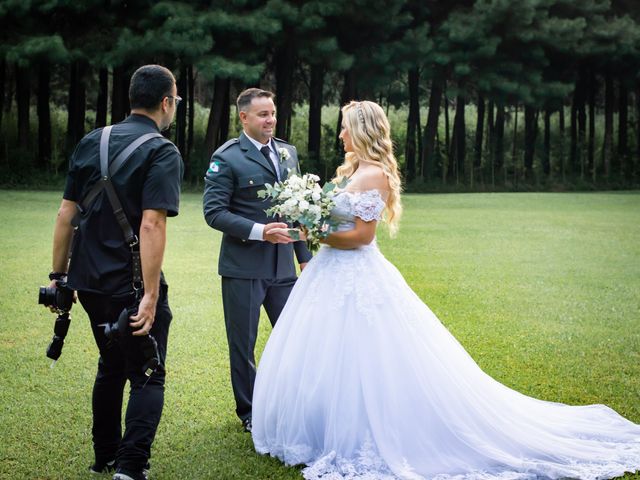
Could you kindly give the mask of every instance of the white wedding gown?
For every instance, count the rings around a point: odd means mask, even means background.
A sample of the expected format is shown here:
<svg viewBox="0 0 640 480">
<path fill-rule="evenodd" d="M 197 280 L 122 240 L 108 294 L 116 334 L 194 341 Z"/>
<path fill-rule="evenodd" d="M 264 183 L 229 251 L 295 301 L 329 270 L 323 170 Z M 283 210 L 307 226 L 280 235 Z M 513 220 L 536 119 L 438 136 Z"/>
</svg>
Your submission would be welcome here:
<svg viewBox="0 0 640 480">
<path fill-rule="evenodd" d="M 486 375 L 379 251 L 374 243 L 354 250 L 341 250 L 324 246 L 303 271 L 267 343 L 257 373 L 253 401 L 253 439 L 257 452 L 274 456 L 290 465 L 307 464 L 302 473 L 305 479 L 346 479 L 510 479 L 609 478 L 640 469 L 640 427 L 603 405 L 573 406 L 538 400 L 510 389 Z M 379 219 L 384 203 L 377 190 L 357 193 L 343 192 L 337 196 L 334 212 L 342 221 L 340 230 L 353 228 L 354 215 L 366 220 Z"/>
</svg>

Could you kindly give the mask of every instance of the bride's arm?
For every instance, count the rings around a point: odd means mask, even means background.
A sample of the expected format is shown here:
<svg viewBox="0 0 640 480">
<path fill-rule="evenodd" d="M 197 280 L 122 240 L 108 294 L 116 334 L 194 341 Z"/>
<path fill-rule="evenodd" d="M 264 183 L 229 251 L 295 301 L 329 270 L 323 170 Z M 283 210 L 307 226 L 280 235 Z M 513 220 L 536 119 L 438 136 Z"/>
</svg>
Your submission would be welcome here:
<svg viewBox="0 0 640 480">
<path fill-rule="evenodd" d="M 366 222 L 356 216 L 355 223 L 355 228 L 347 231 L 335 232 L 328 235 L 321 243 L 325 243 L 332 247 L 340 249 L 354 249 L 371 243 L 375 236 L 377 221 L 374 220 Z"/>
<path fill-rule="evenodd" d="M 347 231 L 335 232 L 328 235 L 322 242 L 339 249 L 354 249 L 371 243 L 375 237 L 377 222 L 376 220 L 366 221 L 356 215 L 355 220 L 355 228 Z M 352 188 L 356 188 L 361 191 L 366 191 L 374 189 L 379 191 L 385 191 L 389 189 L 388 179 L 380 167 L 370 167 L 360 174 L 357 184 L 353 184 Z"/>
</svg>

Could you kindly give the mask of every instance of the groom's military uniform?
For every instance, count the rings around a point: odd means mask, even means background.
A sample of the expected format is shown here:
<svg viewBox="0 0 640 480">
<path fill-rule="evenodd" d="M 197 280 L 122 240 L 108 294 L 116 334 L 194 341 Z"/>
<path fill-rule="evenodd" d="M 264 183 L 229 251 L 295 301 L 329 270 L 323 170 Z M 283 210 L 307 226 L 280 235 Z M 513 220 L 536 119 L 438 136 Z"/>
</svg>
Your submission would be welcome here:
<svg viewBox="0 0 640 480">
<path fill-rule="evenodd" d="M 274 326 L 296 280 L 296 271 L 293 257 L 295 252 L 298 263 L 309 262 L 311 255 L 304 242 L 275 244 L 259 239 L 250 239 L 255 225 L 281 221 L 264 213 L 270 206 L 269 201 L 258 197 L 258 191 L 265 188 L 266 183 L 272 184 L 287 177 L 289 170 L 300 172 L 295 147 L 281 140 L 272 138 L 270 144 L 272 158 L 277 156 L 278 162 L 270 161 L 267 153 L 262 153 L 243 132 L 239 138 L 228 141 L 214 152 L 205 178 L 204 203 L 204 216 L 209 226 L 223 232 L 219 258 L 218 272 L 222 277 L 222 296 L 230 358 L 232 383 L 236 404 L 236 413 L 243 420 L 251 417 L 251 402 L 255 377 L 254 347 L 256 343 L 260 306 L 264 305 L 270 321 Z"/>
</svg>

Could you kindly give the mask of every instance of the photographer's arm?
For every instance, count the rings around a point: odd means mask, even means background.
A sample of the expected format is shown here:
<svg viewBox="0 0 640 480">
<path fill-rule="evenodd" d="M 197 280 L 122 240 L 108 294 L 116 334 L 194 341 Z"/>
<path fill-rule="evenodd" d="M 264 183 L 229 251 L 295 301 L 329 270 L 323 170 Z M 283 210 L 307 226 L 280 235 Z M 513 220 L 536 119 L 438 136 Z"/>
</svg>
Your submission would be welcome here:
<svg viewBox="0 0 640 480">
<path fill-rule="evenodd" d="M 166 241 L 166 226 L 167 210 L 145 209 L 143 213 L 140 229 L 140 253 L 144 286 L 144 294 L 139 306 L 137 314 L 131 317 L 131 326 L 134 330 L 133 335 L 146 335 L 150 331 L 155 319 L 156 306 L 159 295 L 160 277 Z"/>
<path fill-rule="evenodd" d="M 77 211 L 75 202 L 69 200 L 63 199 L 57 215 L 54 230 L 52 264 L 52 272 L 66 273 L 68 271 L 69 251 L 73 235 L 74 228 L 71 223 Z M 52 281 L 52 286 L 55 286 L 55 281 Z"/>
</svg>

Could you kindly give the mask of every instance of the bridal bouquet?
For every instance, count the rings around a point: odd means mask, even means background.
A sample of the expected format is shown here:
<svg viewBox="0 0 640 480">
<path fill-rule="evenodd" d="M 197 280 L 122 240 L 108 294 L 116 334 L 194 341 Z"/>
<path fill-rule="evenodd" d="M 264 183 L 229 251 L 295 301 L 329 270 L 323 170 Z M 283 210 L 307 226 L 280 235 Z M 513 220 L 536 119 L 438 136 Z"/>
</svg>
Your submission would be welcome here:
<svg viewBox="0 0 640 480">
<path fill-rule="evenodd" d="M 322 188 L 319 184 L 319 176 L 312 174 L 305 174 L 301 176 L 292 173 L 284 182 L 277 182 L 273 185 L 265 184 L 266 189 L 258 191 L 259 198 L 271 199 L 272 207 L 264 211 L 270 216 L 281 215 L 287 223 L 298 223 L 305 231 L 307 244 L 310 250 L 317 250 L 321 239 L 326 238 L 333 228 L 337 226 L 337 222 L 331 218 L 330 213 L 335 204 L 333 198 L 336 193 L 336 188 L 344 188 L 347 183 L 346 178 L 338 183 L 326 182 Z M 300 232 L 296 229 L 289 229 L 290 235 L 295 240 L 300 240 Z"/>
</svg>

